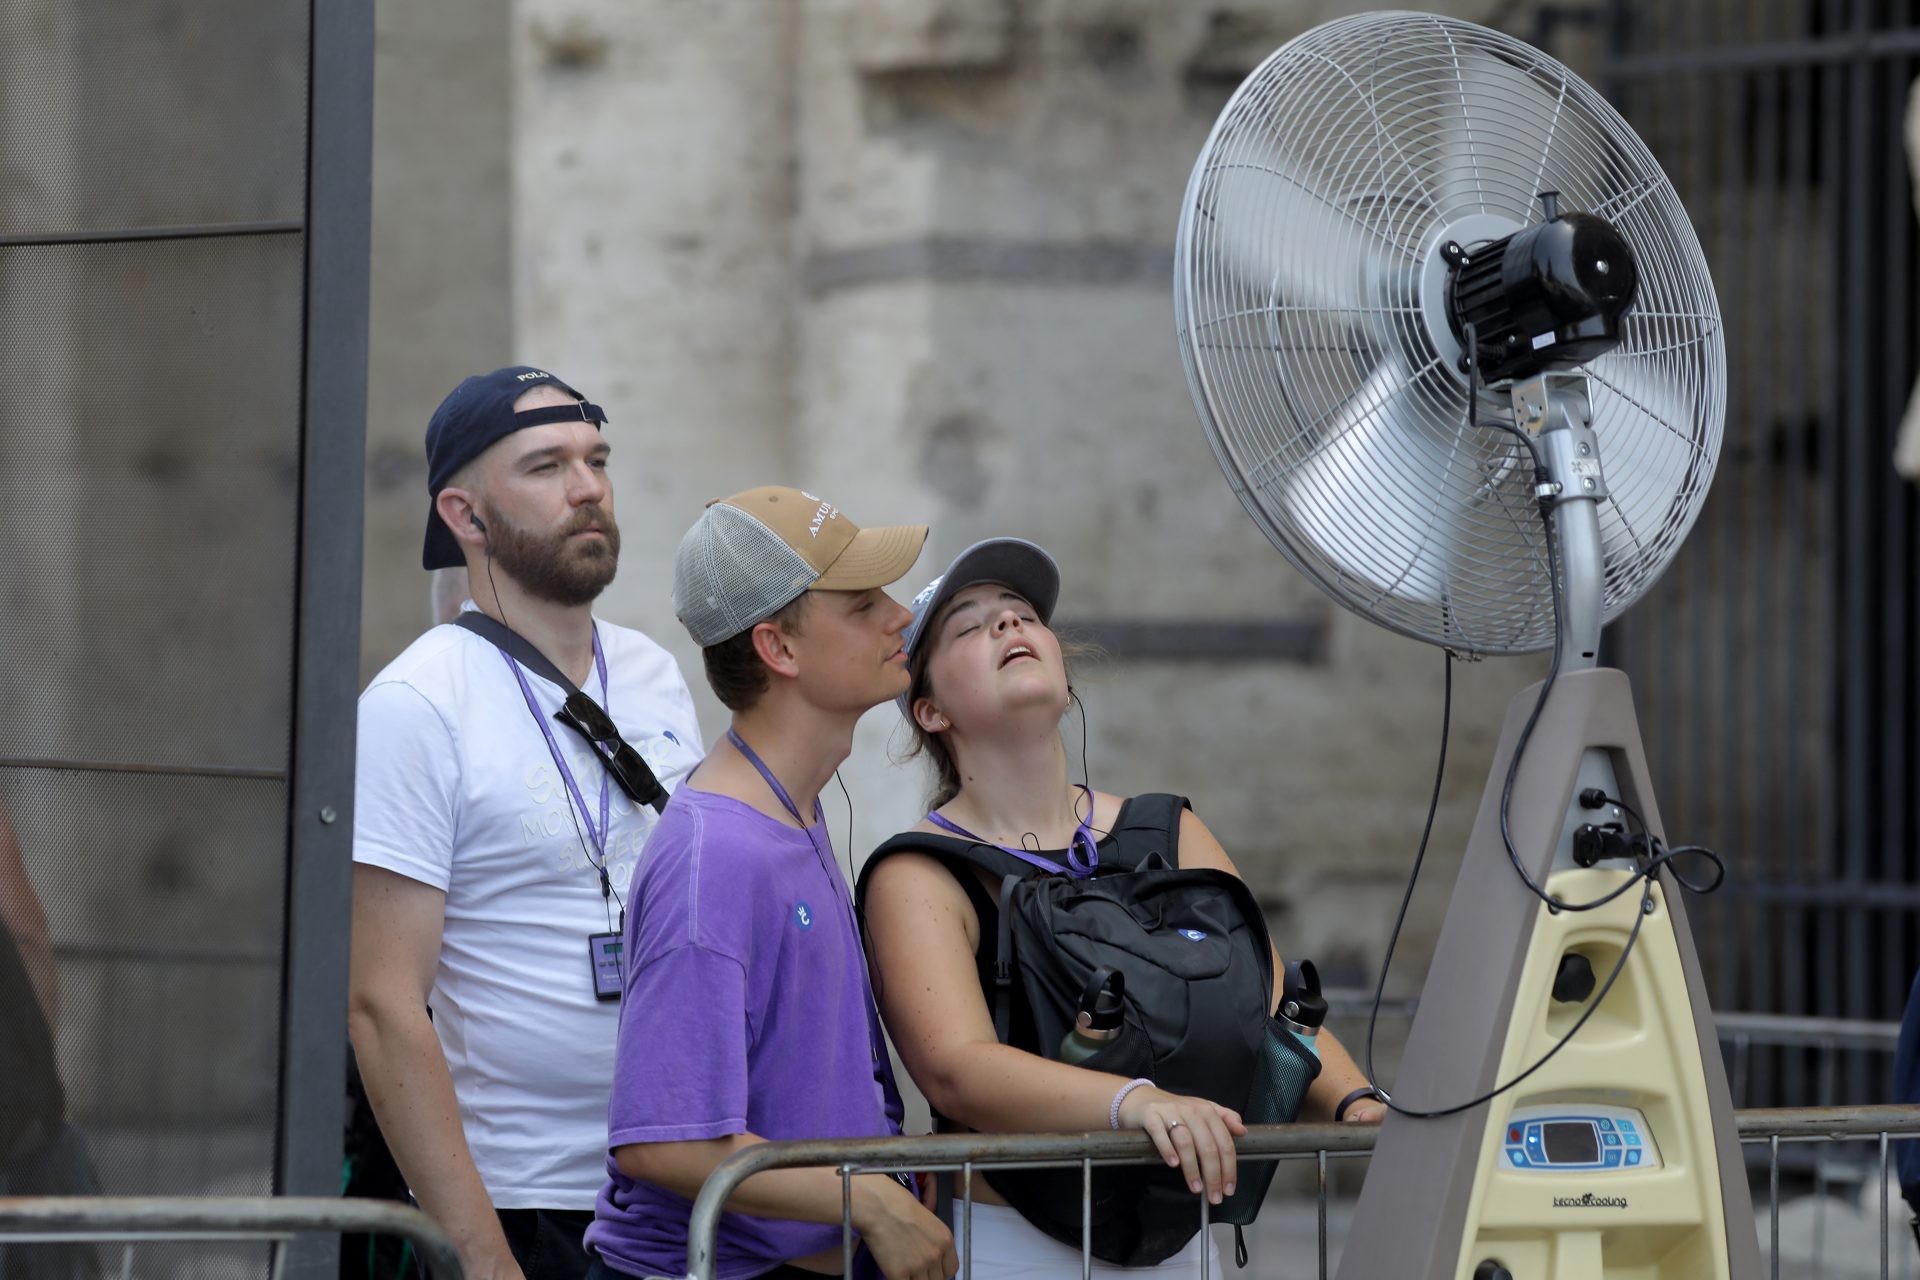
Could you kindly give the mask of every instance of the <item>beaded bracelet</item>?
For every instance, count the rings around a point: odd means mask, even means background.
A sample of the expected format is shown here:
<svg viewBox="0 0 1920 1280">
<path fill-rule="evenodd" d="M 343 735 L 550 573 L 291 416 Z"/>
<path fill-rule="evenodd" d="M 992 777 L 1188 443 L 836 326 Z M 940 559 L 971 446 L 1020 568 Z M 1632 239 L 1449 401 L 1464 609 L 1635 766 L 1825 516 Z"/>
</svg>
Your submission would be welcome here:
<svg viewBox="0 0 1920 1280">
<path fill-rule="evenodd" d="M 1152 1087 L 1152 1080 L 1145 1078 L 1135 1078 L 1123 1085 L 1116 1093 L 1110 1106 L 1109 1117 L 1110 1128 L 1116 1130 L 1120 1129 L 1119 1114 L 1124 1099 L 1135 1089 L 1142 1086 Z"/>
</svg>

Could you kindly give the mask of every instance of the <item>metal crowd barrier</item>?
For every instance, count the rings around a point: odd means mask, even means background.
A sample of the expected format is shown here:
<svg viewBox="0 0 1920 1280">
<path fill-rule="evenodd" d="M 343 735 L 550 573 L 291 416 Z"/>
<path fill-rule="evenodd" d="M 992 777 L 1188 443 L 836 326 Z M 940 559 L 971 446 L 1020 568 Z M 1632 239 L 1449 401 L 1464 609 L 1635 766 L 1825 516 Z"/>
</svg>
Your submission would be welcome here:
<svg viewBox="0 0 1920 1280">
<path fill-rule="evenodd" d="M 275 1247 L 272 1274 L 279 1275 L 281 1250 L 298 1233 L 318 1232 L 400 1236 L 412 1243 L 432 1280 L 463 1280 L 460 1264 L 452 1242 L 435 1222 L 418 1209 L 391 1201 L 325 1197 L 0 1197 L 0 1245 L 90 1241 L 129 1243 L 230 1240 L 271 1242 Z"/>
<path fill-rule="evenodd" d="M 960 1238 L 970 1233 L 974 1174 L 985 1169 L 1079 1168 L 1082 1175 L 1082 1276 L 1091 1277 L 1089 1206 L 1094 1166 L 1159 1163 L 1157 1151 L 1144 1132 L 1054 1135 L 953 1135 L 865 1140 L 768 1142 L 739 1151 L 715 1168 L 696 1199 L 690 1220 L 687 1280 L 714 1280 L 716 1234 L 724 1205 L 748 1178 L 763 1171 L 799 1167 L 833 1167 L 842 1179 L 842 1260 L 850 1273 L 854 1246 L 851 1219 L 851 1178 L 862 1174 L 907 1171 L 952 1174 Z M 1877 1141 L 1880 1177 L 1879 1277 L 1891 1280 L 1889 1242 L 1890 1149 L 1892 1141 L 1920 1138 L 1920 1106 L 1873 1106 L 1750 1110 L 1735 1113 L 1740 1142 L 1765 1148 L 1768 1182 L 1767 1222 L 1771 1241 L 1771 1280 L 1780 1280 L 1780 1151 L 1783 1143 Z M 1300 1124 L 1254 1127 L 1235 1145 L 1240 1160 L 1314 1160 L 1317 1174 L 1317 1275 L 1328 1280 L 1329 1161 L 1370 1155 L 1377 1128 L 1366 1124 Z M 1200 1231 L 1209 1229 L 1209 1204 L 1196 1196 Z M 1211 1280 L 1210 1250 L 1201 1249 L 1201 1278 Z M 961 1280 L 970 1280 L 970 1265 L 963 1265 Z"/>
</svg>

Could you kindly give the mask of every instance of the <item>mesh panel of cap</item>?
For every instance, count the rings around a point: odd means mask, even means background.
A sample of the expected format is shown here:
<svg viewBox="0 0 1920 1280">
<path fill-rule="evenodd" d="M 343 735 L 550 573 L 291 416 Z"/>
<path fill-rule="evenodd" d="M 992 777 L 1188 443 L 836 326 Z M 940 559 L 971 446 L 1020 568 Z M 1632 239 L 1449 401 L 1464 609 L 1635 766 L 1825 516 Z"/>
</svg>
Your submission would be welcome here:
<svg viewBox="0 0 1920 1280">
<path fill-rule="evenodd" d="M 723 503 L 709 507 L 683 540 L 676 561 L 674 604 L 676 614 L 696 642 L 703 647 L 725 640 L 778 610 L 801 594 L 819 576 L 807 560 L 752 515 Z"/>
</svg>

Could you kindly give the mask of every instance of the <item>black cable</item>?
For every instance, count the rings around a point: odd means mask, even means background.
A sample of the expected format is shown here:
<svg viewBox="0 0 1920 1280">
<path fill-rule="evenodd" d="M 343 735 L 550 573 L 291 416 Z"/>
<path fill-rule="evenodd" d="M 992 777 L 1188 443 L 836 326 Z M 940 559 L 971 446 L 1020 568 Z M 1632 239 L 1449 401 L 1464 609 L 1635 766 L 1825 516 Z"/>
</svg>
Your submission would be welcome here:
<svg viewBox="0 0 1920 1280">
<path fill-rule="evenodd" d="M 853 884 L 855 879 L 852 855 L 854 825 L 853 802 L 837 766 L 832 777 L 841 789 L 847 808 L 847 826 L 848 832 L 846 853 L 849 885 Z"/>
<path fill-rule="evenodd" d="M 1378 1089 L 1374 1060 L 1375 1035 L 1387 977 L 1427 851 L 1441 793 L 1449 742 L 1453 679 L 1452 675 L 1453 657 L 1451 650 L 1443 650 L 1444 670 L 1443 714 L 1438 759 L 1426 822 L 1381 966 L 1369 1018 L 1364 1050 L 1364 1069 L 1369 1085 Z"/>
<path fill-rule="evenodd" d="M 1077 692 L 1069 684 L 1068 689 L 1071 703 L 1078 709 L 1081 728 L 1082 749 L 1081 756 L 1083 777 L 1081 787 L 1087 802 L 1087 813 L 1084 819 L 1091 829 L 1095 806 L 1094 793 L 1090 785 L 1090 762 L 1088 756 L 1088 720 L 1084 702 L 1078 698 Z M 1082 820 L 1079 810 L 1079 797 L 1075 797 L 1072 813 L 1077 823 Z M 1102 836 L 1111 833 L 1102 829 Z"/>
<path fill-rule="evenodd" d="M 1448 1107 L 1425 1110 L 1408 1107 L 1389 1098 L 1384 1099 L 1386 1106 L 1396 1113 L 1419 1119 L 1441 1118 L 1472 1109 L 1498 1097 L 1524 1082 L 1560 1052 L 1584 1026 L 1600 1006 L 1623 971 L 1650 909 L 1653 881 L 1636 876 L 1626 883 L 1642 882 L 1645 886 L 1642 903 L 1619 957 L 1605 981 L 1576 1021 L 1560 1039 L 1538 1059 L 1515 1077 L 1474 1099 Z"/>
</svg>

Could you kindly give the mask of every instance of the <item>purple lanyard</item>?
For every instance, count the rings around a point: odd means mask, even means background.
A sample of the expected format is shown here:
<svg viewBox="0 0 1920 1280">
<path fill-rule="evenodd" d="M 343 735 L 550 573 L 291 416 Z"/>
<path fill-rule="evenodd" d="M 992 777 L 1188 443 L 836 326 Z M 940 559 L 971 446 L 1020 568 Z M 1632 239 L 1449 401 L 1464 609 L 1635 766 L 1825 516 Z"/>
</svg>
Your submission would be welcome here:
<svg viewBox="0 0 1920 1280">
<path fill-rule="evenodd" d="M 851 902 L 831 855 L 821 850 L 791 796 L 766 764 L 733 728 L 728 727 L 726 738 L 758 772 L 782 804 L 803 829 L 818 858 L 824 866 L 835 895 L 845 908 L 845 918 L 854 942 L 854 953 L 864 956 Z M 884 1040 L 870 982 L 862 982 L 868 1020 L 871 1051 L 884 1111 L 897 1132 L 900 1120 L 897 1087 L 893 1079 L 890 1060 L 883 1050 Z M 816 795 L 814 808 L 815 824 L 824 823 L 824 810 Z M 912 1192 L 915 1184 L 903 1182 Z M 889 1175 L 901 1180 L 902 1174 Z"/>
<path fill-rule="evenodd" d="M 783 805 L 796 821 L 802 824 L 803 830 L 807 830 L 811 841 L 810 829 L 790 795 L 769 768 L 758 755 L 737 733 L 733 728 L 729 726 L 726 736 L 731 743 L 759 773 Z M 816 824 L 823 822 L 823 810 L 817 795 L 814 807 L 814 820 Z"/>
<path fill-rule="evenodd" d="M 1052 874 L 1064 874 L 1076 879 L 1090 878 L 1099 868 L 1098 844 L 1091 831 L 1092 796 L 1083 785 L 1080 790 L 1088 794 L 1089 814 L 1079 822 L 1069 844 L 1067 865 L 1062 865 L 1031 851 L 1009 847 L 983 838 L 967 830 L 936 812 L 928 812 L 927 819 L 935 825 L 965 839 L 997 849 Z"/>
<path fill-rule="evenodd" d="M 605 841 L 610 832 L 610 800 L 608 771 L 602 768 L 598 828 L 549 726 L 538 706 L 526 676 L 519 665 L 502 647 L 499 652 L 519 683 L 528 709 L 544 736 L 552 759 L 585 824 L 593 850 L 599 854 L 597 868 L 604 882 L 607 876 Z M 603 689 L 603 708 L 611 719 L 610 690 L 606 664 L 595 625 L 593 633 L 594 664 Z"/>
</svg>

